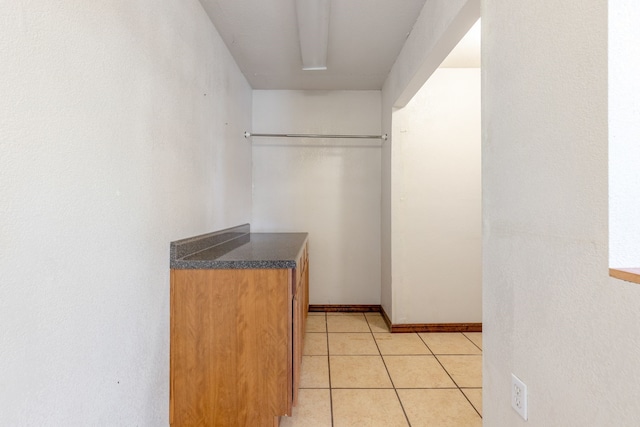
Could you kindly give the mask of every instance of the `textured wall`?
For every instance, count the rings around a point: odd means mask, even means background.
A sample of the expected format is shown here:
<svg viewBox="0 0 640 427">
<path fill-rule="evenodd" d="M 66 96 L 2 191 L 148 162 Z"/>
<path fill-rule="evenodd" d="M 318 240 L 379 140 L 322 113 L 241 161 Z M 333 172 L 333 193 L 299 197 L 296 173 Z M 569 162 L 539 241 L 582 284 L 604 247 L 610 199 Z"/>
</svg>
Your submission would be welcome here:
<svg viewBox="0 0 640 427">
<path fill-rule="evenodd" d="M 608 278 L 607 39 L 607 0 L 514 2 L 506 0 L 484 0 L 482 13 L 483 123 L 483 210 L 484 424 L 490 426 L 634 426 L 640 424 L 637 397 L 640 393 L 640 364 L 636 363 L 640 347 L 640 286 Z M 509 404 L 511 372 L 523 380 L 529 389 L 529 422 L 523 422 Z"/>
<path fill-rule="evenodd" d="M 253 208 L 252 231 L 307 231 L 310 235 L 310 304 L 380 304 L 380 140 L 304 139 L 267 139 L 255 137 L 253 141 Z M 254 91 L 253 104 L 253 131 L 261 133 L 380 134 L 380 91 Z"/>
<path fill-rule="evenodd" d="M 0 255 L 0 426 L 159 426 L 168 424 L 169 292 L 169 241 L 251 220 L 251 151 L 243 143 L 242 131 L 250 125 L 251 91 L 197 0 L 178 1 L 114 0 L 99 2 L 14 0 L 0 3 Z"/>
<path fill-rule="evenodd" d="M 394 144 L 396 148 L 393 164 L 398 191 L 393 194 L 394 212 L 392 224 L 397 240 L 393 255 L 396 267 L 393 284 L 394 308 L 394 322 L 399 323 L 457 323 L 482 322 L 481 252 L 481 182 L 480 69 L 439 68 L 406 106 L 393 114 Z"/>
</svg>

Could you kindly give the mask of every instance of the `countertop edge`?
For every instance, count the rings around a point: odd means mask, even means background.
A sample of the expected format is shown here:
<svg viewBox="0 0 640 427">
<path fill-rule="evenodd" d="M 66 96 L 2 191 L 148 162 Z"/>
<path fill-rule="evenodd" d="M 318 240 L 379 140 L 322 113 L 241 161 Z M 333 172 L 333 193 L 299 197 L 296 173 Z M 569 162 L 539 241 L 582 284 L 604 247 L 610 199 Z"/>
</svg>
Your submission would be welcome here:
<svg viewBox="0 0 640 427">
<path fill-rule="evenodd" d="M 170 268 L 175 270 L 192 269 L 293 269 L 297 267 L 297 264 L 295 260 L 277 261 L 218 261 L 214 260 L 208 261 L 189 261 L 177 260 L 171 262 Z"/>
</svg>

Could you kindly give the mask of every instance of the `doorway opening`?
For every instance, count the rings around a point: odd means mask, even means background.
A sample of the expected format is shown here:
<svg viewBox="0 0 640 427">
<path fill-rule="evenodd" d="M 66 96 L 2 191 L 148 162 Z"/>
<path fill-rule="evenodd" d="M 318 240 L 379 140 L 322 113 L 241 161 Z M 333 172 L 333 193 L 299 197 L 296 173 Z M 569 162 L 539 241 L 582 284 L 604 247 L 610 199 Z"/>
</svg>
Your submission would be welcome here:
<svg viewBox="0 0 640 427">
<path fill-rule="evenodd" d="M 392 121 L 393 152 L 392 157 L 392 216 L 394 273 L 393 274 L 394 324 L 475 324 L 481 328 L 482 317 L 481 224 L 481 130 L 480 21 L 479 19 L 442 63 L 405 106 L 394 111 Z"/>
</svg>

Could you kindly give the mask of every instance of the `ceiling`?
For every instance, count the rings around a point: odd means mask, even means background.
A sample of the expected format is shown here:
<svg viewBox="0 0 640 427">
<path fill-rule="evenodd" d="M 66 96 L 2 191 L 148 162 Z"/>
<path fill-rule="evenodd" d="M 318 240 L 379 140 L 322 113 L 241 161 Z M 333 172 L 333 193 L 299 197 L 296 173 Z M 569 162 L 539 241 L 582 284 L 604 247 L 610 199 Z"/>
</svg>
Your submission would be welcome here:
<svg viewBox="0 0 640 427">
<path fill-rule="evenodd" d="M 254 89 L 339 90 L 380 90 L 418 16 L 426 0 L 333 0 L 331 6 L 327 67 L 326 71 L 303 71 L 299 44 L 295 4 L 295 0 L 199 0 L 249 82 Z"/>
</svg>

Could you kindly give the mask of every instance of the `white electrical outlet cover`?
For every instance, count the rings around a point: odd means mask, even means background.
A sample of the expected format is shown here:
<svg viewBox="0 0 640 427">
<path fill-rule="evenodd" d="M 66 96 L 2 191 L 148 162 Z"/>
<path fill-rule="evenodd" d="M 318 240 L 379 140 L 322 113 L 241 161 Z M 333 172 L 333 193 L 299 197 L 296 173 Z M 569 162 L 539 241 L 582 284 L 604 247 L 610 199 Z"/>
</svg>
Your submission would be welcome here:
<svg viewBox="0 0 640 427">
<path fill-rule="evenodd" d="M 528 417 L 527 414 L 527 387 L 519 378 L 512 374 L 511 385 L 511 405 L 522 418 L 526 421 Z"/>
</svg>

